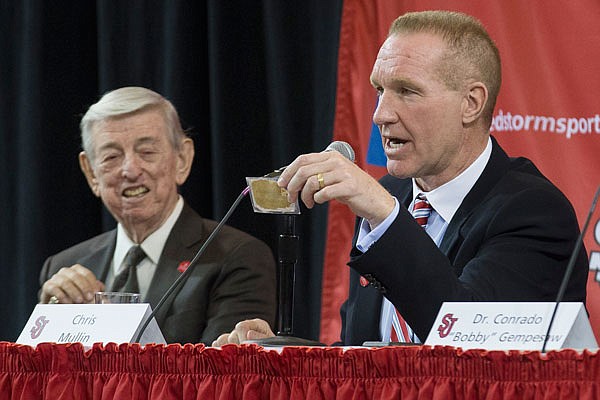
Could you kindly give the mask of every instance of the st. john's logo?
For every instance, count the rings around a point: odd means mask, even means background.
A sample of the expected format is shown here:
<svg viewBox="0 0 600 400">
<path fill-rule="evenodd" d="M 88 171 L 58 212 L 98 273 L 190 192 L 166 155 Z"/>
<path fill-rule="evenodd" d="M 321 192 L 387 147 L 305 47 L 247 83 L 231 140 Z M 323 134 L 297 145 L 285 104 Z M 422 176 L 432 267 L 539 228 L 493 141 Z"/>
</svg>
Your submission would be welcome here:
<svg viewBox="0 0 600 400">
<path fill-rule="evenodd" d="M 34 323 L 35 324 L 31 329 L 30 331 L 31 339 L 37 339 L 41 334 L 46 325 L 50 322 L 45 316 L 39 316 Z"/>
<path fill-rule="evenodd" d="M 447 313 L 449 314 L 444 315 L 442 319 L 442 322 L 437 329 L 440 338 L 444 338 L 450 334 L 452 329 L 458 318 L 454 317 L 452 313 Z"/>
</svg>

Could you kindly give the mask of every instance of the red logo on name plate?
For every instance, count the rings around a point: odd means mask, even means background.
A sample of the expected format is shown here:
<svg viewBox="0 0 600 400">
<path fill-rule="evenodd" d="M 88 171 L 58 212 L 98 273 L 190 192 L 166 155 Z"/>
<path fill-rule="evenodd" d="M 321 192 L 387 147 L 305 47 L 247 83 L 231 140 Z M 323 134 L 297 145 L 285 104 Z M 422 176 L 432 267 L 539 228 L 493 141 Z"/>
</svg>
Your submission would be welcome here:
<svg viewBox="0 0 600 400">
<path fill-rule="evenodd" d="M 31 339 L 37 339 L 41 334 L 46 325 L 50 322 L 45 316 L 39 316 L 34 323 L 35 325 L 31 328 L 30 333 Z"/>
<path fill-rule="evenodd" d="M 444 338 L 449 335 L 454 325 L 458 319 L 458 318 L 453 316 L 453 314 L 449 313 L 442 318 L 442 322 L 439 326 L 437 330 L 440 338 Z"/>
</svg>

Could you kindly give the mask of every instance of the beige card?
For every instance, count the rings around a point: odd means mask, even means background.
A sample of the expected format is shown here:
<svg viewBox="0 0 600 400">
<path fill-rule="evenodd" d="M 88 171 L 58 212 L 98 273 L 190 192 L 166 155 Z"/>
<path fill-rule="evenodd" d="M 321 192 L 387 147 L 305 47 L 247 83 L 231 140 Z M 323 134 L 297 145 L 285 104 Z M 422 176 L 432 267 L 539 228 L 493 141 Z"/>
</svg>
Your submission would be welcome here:
<svg viewBox="0 0 600 400">
<path fill-rule="evenodd" d="M 247 182 L 250 187 L 250 192 L 252 204 L 255 212 L 263 213 L 282 214 L 300 214 L 299 202 L 291 203 L 287 200 L 287 191 L 277 185 L 277 177 L 270 178 L 266 177 L 246 177 Z"/>
</svg>

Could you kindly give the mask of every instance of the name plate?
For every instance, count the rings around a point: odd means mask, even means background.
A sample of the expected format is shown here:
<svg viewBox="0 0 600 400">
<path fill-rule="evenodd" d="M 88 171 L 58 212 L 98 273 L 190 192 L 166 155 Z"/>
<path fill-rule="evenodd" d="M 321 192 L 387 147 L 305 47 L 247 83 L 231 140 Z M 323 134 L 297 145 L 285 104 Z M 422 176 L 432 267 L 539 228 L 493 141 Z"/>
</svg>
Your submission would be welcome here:
<svg viewBox="0 0 600 400">
<path fill-rule="evenodd" d="M 99 342 L 130 343 L 135 339 L 142 325 L 151 312 L 151 308 L 148 303 L 136 304 L 37 304 L 16 342 L 33 346 L 43 342 L 68 343 L 80 342 L 86 347 L 91 347 L 93 343 Z M 167 344 L 154 318 L 153 318 L 140 339 L 139 344 L 155 343 L 160 344 Z"/>
<path fill-rule="evenodd" d="M 425 343 L 429 345 L 448 345 L 465 349 L 508 350 L 542 350 L 549 325 L 556 303 L 552 302 L 444 302 L 441 308 Z M 564 302 L 559 305 L 550 333 L 547 338 L 546 350 L 566 348 L 581 349 L 596 349 L 598 346 L 589 322 L 583 302 Z"/>
</svg>

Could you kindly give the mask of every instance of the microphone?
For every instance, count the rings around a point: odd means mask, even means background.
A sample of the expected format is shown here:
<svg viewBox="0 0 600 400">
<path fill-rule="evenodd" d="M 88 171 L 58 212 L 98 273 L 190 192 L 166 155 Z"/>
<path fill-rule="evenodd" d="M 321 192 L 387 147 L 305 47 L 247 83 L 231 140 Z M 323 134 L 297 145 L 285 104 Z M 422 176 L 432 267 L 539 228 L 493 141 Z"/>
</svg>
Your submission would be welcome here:
<svg viewBox="0 0 600 400">
<path fill-rule="evenodd" d="M 174 291 L 186 281 L 193 271 L 202 255 L 208 246 L 220 231 L 242 200 L 250 191 L 250 186 L 247 186 L 239 195 L 222 219 L 211 233 L 190 262 L 188 267 L 172 284 L 161 298 L 154 309 L 148 316 L 144 322 L 135 338 L 134 342 L 138 343 L 147 327 L 165 302 Z M 355 155 L 352 148 L 348 143 L 341 141 L 334 141 L 328 145 L 324 151 L 337 151 L 353 162 Z M 263 177 L 273 177 L 281 175 L 286 166 L 272 172 Z"/>
<path fill-rule="evenodd" d="M 351 145 L 346 142 L 342 141 L 335 141 L 330 143 L 327 147 L 323 152 L 336 151 L 343 155 L 344 157 L 353 162 L 355 161 L 355 153 Z"/>
<path fill-rule="evenodd" d="M 344 157 L 353 162 L 355 161 L 355 153 L 351 145 L 346 142 L 342 141 L 334 141 L 327 146 L 322 152 L 336 151 L 343 155 Z M 287 165 L 275 170 L 263 176 L 263 178 L 271 178 L 280 176 L 284 170 L 289 166 Z"/>
<path fill-rule="evenodd" d="M 541 352 L 545 354 L 546 347 L 556 314 L 559 305 L 562 300 L 576 262 L 577 257 L 583 243 L 583 239 L 587 231 L 592 216 L 595 210 L 600 193 L 600 186 L 599 186 L 594 196 L 583 227 L 577 239 L 575 246 L 568 263 L 555 302 L 554 308 L 543 344 Z"/>
</svg>

